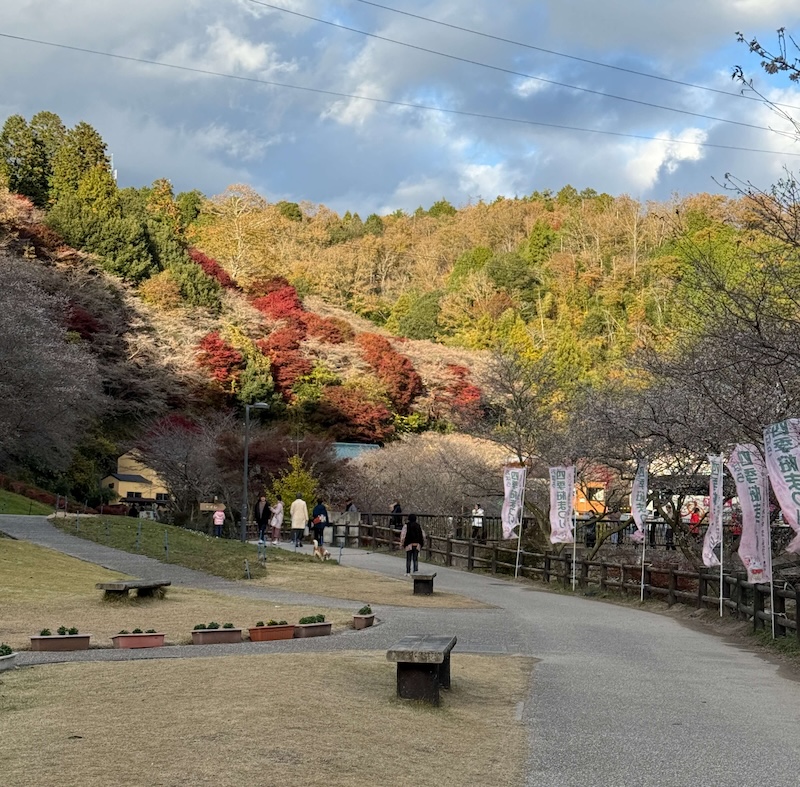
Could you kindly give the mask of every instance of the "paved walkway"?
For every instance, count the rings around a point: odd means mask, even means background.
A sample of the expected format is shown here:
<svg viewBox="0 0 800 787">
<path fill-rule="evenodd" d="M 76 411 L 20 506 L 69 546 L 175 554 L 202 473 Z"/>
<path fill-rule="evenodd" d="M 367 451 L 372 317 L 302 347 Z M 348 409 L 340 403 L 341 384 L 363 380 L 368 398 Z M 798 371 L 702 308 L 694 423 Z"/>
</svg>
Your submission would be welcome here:
<svg viewBox="0 0 800 787">
<path fill-rule="evenodd" d="M 795 787 L 800 769 L 796 732 L 800 718 L 800 683 L 784 677 L 776 666 L 755 654 L 689 628 L 672 619 L 636 609 L 539 591 L 532 587 L 437 566 L 436 588 L 472 596 L 496 607 L 488 610 L 425 610 L 390 607 L 376 608 L 384 623 L 365 632 L 283 644 L 275 650 L 384 649 L 402 634 L 424 631 L 451 631 L 459 636 L 457 651 L 524 654 L 538 658 L 523 716 L 531 735 L 527 787 L 558 784 L 562 787 L 716 787 L 765 782 L 774 787 Z M 43 518 L 0 517 L 0 530 L 133 575 L 171 578 L 177 584 L 291 602 L 309 597 L 247 587 L 85 542 L 55 530 Z M 390 555 L 344 550 L 343 563 L 399 577 L 405 571 L 401 560 Z M 158 654 L 171 657 L 200 654 L 196 648 L 165 648 Z M 215 652 L 250 652 L 248 643 L 215 647 Z"/>
</svg>

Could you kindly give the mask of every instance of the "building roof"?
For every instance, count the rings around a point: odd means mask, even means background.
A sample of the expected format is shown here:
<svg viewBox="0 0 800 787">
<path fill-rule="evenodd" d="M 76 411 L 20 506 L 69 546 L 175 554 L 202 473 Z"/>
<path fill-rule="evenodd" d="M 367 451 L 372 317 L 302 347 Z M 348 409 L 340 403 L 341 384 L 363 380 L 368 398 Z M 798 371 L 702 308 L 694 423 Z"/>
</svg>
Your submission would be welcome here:
<svg viewBox="0 0 800 787">
<path fill-rule="evenodd" d="M 112 473 L 109 477 L 117 479 L 119 481 L 152 485 L 152 481 L 140 475 L 130 474 L 124 474 Z"/>
<path fill-rule="evenodd" d="M 370 444 L 351 443 L 341 442 L 334 442 L 334 448 L 336 459 L 351 459 L 366 451 L 380 449 L 380 445 Z"/>
</svg>

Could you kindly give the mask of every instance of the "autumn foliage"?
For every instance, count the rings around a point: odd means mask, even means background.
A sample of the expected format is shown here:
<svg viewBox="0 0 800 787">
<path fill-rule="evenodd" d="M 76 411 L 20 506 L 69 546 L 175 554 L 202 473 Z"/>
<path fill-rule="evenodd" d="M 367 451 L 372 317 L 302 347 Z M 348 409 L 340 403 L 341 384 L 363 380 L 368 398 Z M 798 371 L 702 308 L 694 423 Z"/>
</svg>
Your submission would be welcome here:
<svg viewBox="0 0 800 787">
<path fill-rule="evenodd" d="M 314 414 L 314 419 L 334 440 L 355 442 L 382 443 L 394 434 L 393 418 L 391 412 L 382 404 L 370 400 L 365 392 L 358 389 L 339 386 L 327 386 Z"/>
<path fill-rule="evenodd" d="M 311 313 L 305 313 L 302 318 L 304 324 L 309 335 L 323 342 L 331 344 L 341 344 L 354 338 L 354 331 L 347 321 L 334 317 L 324 317 Z"/>
<path fill-rule="evenodd" d="M 362 333 L 356 337 L 356 342 L 361 350 L 362 357 L 373 369 L 376 375 L 385 386 L 389 397 L 399 414 L 408 414 L 411 404 L 423 391 L 422 379 L 407 356 L 397 353 L 387 339 L 376 334 Z"/>
<path fill-rule="evenodd" d="M 253 298 L 252 303 L 254 307 L 267 316 L 273 319 L 281 319 L 293 317 L 297 317 L 304 312 L 303 305 L 294 287 L 286 285 L 261 297 Z"/>
<path fill-rule="evenodd" d="M 216 280 L 222 287 L 232 289 L 239 289 L 236 283 L 233 279 L 222 267 L 217 261 L 195 248 L 190 248 L 188 252 L 191 259 L 202 268 L 206 275 Z"/>
<path fill-rule="evenodd" d="M 199 352 L 196 360 L 200 366 L 208 371 L 213 379 L 227 390 L 232 390 L 241 372 L 243 357 L 241 353 L 223 339 L 218 332 L 214 331 L 206 335 L 200 342 L 198 346 Z"/>
<path fill-rule="evenodd" d="M 450 363 L 447 368 L 454 378 L 445 388 L 445 400 L 458 420 L 473 422 L 478 419 L 481 413 L 482 393 L 479 387 L 469 382 L 469 370 L 463 366 Z"/>
</svg>

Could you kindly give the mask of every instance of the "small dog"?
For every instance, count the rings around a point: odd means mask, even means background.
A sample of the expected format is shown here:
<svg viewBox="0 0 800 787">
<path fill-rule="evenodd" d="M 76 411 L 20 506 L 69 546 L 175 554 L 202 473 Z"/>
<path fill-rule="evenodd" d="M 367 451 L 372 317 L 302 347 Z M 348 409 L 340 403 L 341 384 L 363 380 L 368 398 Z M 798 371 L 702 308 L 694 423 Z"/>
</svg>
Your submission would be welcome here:
<svg viewBox="0 0 800 787">
<path fill-rule="evenodd" d="M 317 540 L 313 540 L 313 551 L 314 557 L 318 558 L 322 561 L 329 560 L 331 557 L 330 552 L 322 546 L 319 545 Z"/>
</svg>

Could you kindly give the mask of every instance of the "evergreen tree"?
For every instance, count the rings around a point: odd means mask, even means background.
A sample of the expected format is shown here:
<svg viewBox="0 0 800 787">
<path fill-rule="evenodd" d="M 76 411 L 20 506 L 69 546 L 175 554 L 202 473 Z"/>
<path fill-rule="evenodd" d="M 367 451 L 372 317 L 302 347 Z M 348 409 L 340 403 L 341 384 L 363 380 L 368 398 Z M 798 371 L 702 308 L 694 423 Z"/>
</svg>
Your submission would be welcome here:
<svg viewBox="0 0 800 787">
<path fill-rule="evenodd" d="M 50 196 L 55 202 L 76 192 L 83 177 L 94 167 L 98 165 L 110 170 L 109 160 L 106 154 L 106 145 L 99 133 L 90 125 L 81 121 L 74 128 L 67 131 L 63 142 L 54 155 L 51 182 Z"/>
<path fill-rule="evenodd" d="M 13 115 L 7 119 L 0 133 L 0 180 L 5 181 L 10 191 L 26 196 L 39 206 L 45 206 L 47 199 L 46 162 L 43 147 L 37 140 L 32 129 L 22 115 Z"/>
</svg>

